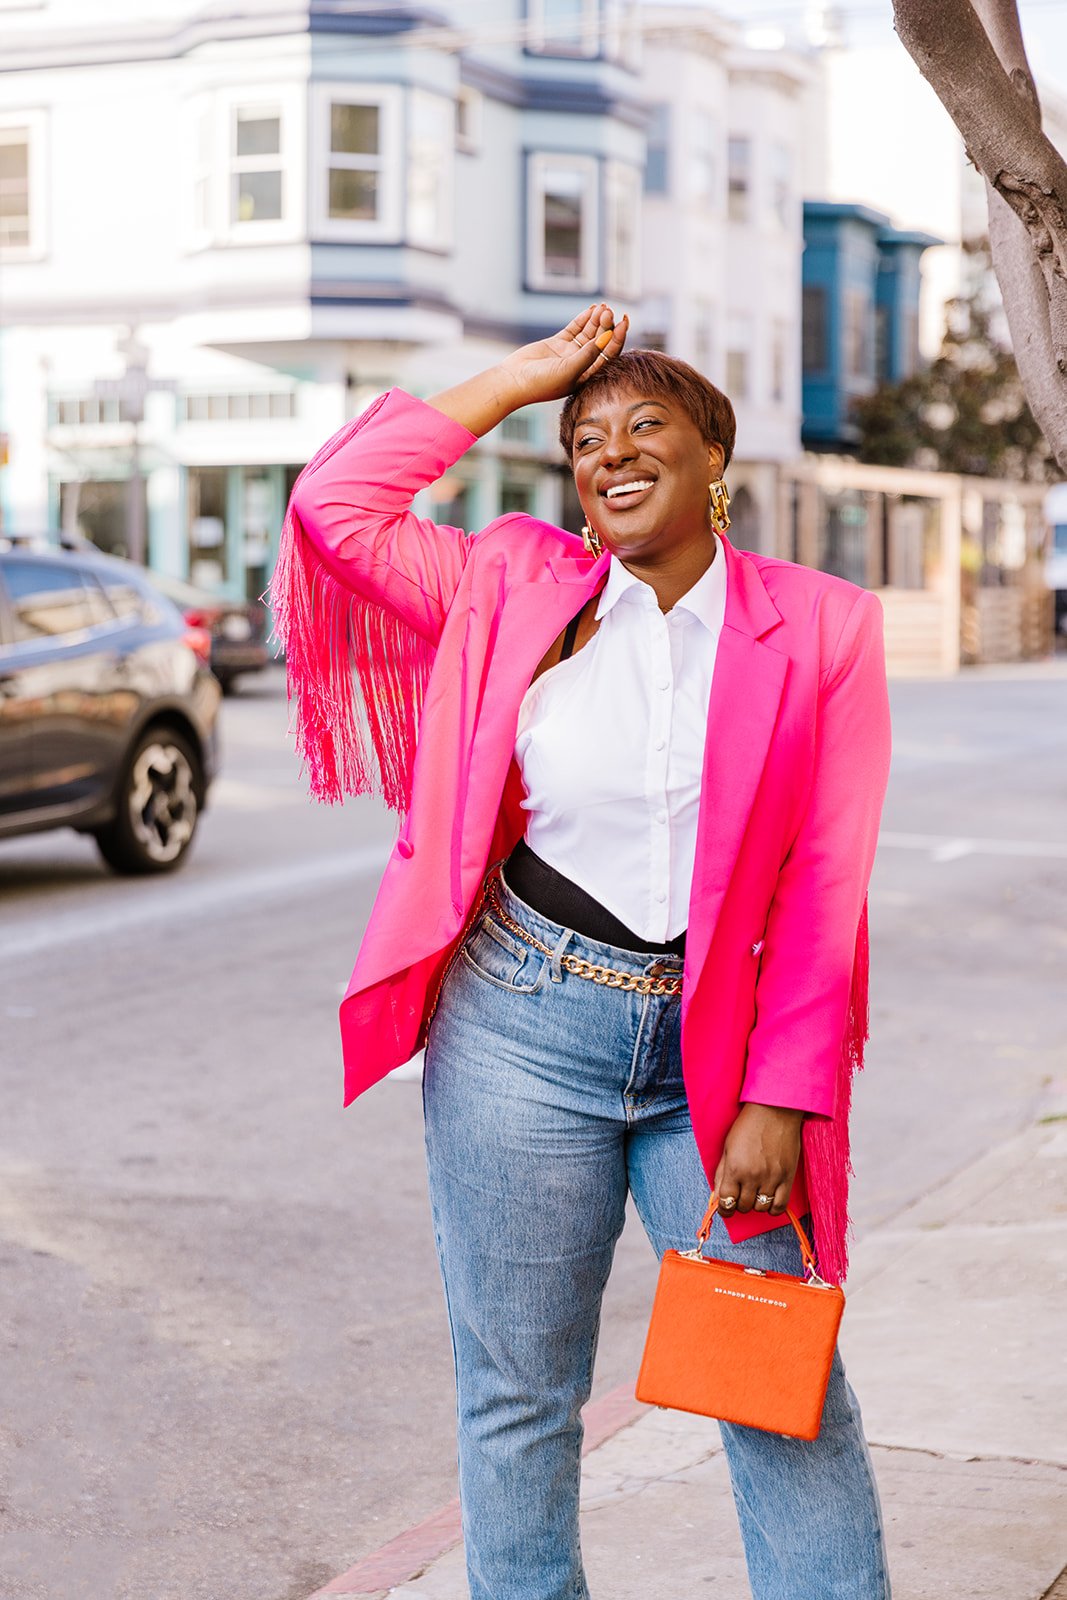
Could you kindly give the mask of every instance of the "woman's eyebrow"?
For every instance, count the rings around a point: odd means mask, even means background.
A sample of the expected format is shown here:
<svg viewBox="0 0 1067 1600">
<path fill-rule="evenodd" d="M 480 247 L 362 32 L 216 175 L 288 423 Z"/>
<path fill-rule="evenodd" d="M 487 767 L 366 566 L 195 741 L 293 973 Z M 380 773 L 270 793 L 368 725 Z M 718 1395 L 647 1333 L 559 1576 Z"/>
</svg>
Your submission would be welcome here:
<svg viewBox="0 0 1067 1600">
<path fill-rule="evenodd" d="M 630 415 L 635 411 L 651 405 L 667 411 L 669 407 L 667 403 L 653 398 L 639 400 L 627 408 L 626 414 Z M 596 426 L 602 424 L 602 418 L 595 416 L 580 417 L 575 426 L 575 431 L 584 426 Z"/>
</svg>

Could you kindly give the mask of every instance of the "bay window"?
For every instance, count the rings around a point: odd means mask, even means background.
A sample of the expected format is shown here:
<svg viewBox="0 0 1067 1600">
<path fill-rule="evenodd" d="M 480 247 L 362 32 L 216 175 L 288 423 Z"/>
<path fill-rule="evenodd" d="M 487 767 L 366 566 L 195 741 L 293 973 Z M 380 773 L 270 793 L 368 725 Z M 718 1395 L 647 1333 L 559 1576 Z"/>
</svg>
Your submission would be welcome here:
<svg viewBox="0 0 1067 1600">
<path fill-rule="evenodd" d="M 532 289 L 589 292 L 598 287 L 599 267 L 596 236 L 598 165 L 594 157 L 536 152 L 527 157 L 527 212 L 528 232 L 527 279 Z"/>
<path fill-rule="evenodd" d="M 0 259 L 11 261 L 36 259 L 45 253 L 45 166 L 44 153 L 45 119 L 43 111 L 5 113 L 0 119 Z"/>
<path fill-rule="evenodd" d="M 315 175 L 312 194 L 312 230 L 321 237 L 354 241 L 397 241 L 401 230 L 401 89 L 392 85 L 318 84 L 313 87 L 312 163 Z"/>
<path fill-rule="evenodd" d="M 620 162 L 608 162 L 605 171 L 605 190 L 607 257 L 606 288 L 609 293 L 635 298 L 639 292 L 640 275 L 639 266 L 642 176 L 637 168 Z"/>
</svg>

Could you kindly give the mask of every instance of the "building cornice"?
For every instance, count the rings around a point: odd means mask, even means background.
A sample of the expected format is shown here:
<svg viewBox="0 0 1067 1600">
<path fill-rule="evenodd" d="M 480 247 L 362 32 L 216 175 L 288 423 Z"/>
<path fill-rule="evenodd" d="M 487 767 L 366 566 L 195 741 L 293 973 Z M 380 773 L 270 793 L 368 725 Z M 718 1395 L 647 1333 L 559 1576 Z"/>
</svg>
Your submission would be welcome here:
<svg viewBox="0 0 1067 1600">
<path fill-rule="evenodd" d="M 399 42 L 418 28 L 447 28 L 447 19 L 439 12 L 419 7 L 388 7 L 356 12 L 338 9 L 328 0 L 284 0 L 271 11 L 235 2 L 212 7 L 182 21 L 155 24 L 143 22 L 122 26 L 108 25 L 58 30 L 43 28 L 8 33 L 0 60 L 0 73 L 132 63 L 180 58 L 208 44 L 296 35 L 342 34 L 378 38 L 396 36 Z"/>
<path fill-rule="evenodd" d="M 520 109 L 575 115 L 588 115 L 609 117 L 643 130 L 648 126 L 649 110 L 645 102 L 634 97 L 614 93 L 597 80 L 585 78 L 562 79 L 510 73 L 474 58 L 460 57 L 460 81 L 465 85 L 478 90 L 490 98 Z"/>
</svg>

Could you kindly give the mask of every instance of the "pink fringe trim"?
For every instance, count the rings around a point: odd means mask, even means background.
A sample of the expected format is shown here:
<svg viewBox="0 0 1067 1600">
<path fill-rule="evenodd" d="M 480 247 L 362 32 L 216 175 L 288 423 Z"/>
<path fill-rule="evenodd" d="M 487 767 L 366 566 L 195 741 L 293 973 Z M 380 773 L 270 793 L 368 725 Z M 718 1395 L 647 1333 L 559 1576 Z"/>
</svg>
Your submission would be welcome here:
<svg viewBox="0 0 1067 1600">
<path fill-rule="evenodd" d="M 292 726 L 313 797 L 334 803 L 349 795 L 377 793 L 390 809 L 402 815 L 408 810 L 418 724 L 434 654 L 433 646 L 381 606 L 353 592 L 333 575 L 304 529 L 290 501 L 281 535 L 279 556 L 268 592 L 274 615 L 274 637 L 285 651 L 289 699 L 294 708 Z M 384 396 L 325 444 L 300 475 L 299 482 L 348 441 L 377 412 Z"/>
<path fill-rule="evenodd" d="M 854 1076 L 864 1065 L 864 1046 L 869 1037 L 869 947 L 868 906 L 865 898 L 858 927 L 852 976 L 849 1013 L 840 1056 L 836 1112 L 832 1119 L 807 1119 L 803 1131 L 806 1186 L 813 1219 L 820 1274 L 830 1282 L 840 1284 L 847 1274 L 850 1221 L 848 1211 L 849 1180 L 853 1171 L 849 1146 L 849 1122 Z"/>
</svg>

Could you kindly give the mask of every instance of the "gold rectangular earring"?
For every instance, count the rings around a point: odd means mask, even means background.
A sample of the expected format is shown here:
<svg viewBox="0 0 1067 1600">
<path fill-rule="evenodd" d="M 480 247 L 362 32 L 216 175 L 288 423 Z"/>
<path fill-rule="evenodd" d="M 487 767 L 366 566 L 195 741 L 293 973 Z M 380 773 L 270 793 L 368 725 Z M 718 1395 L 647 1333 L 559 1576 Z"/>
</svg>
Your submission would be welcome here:
<svg viewBox="0 0 1067 1600">
<path fill-rule="evenodd" d="M 592 527 L 587 522 L 583 524 L 581 532 L 584 546 L 587 551 L 595 557 L 599 557 L 602 553 L 602 543 L 600 537 Z"/>
<path fill-rule="evenodd" d="M 712 523 L 717 532 L 722 532 L 728 530 L 731 524 L 729 514 L 730 497 L 724 480 L 720 478 L 709 485 L 709 497 Z"/>
</svg>

